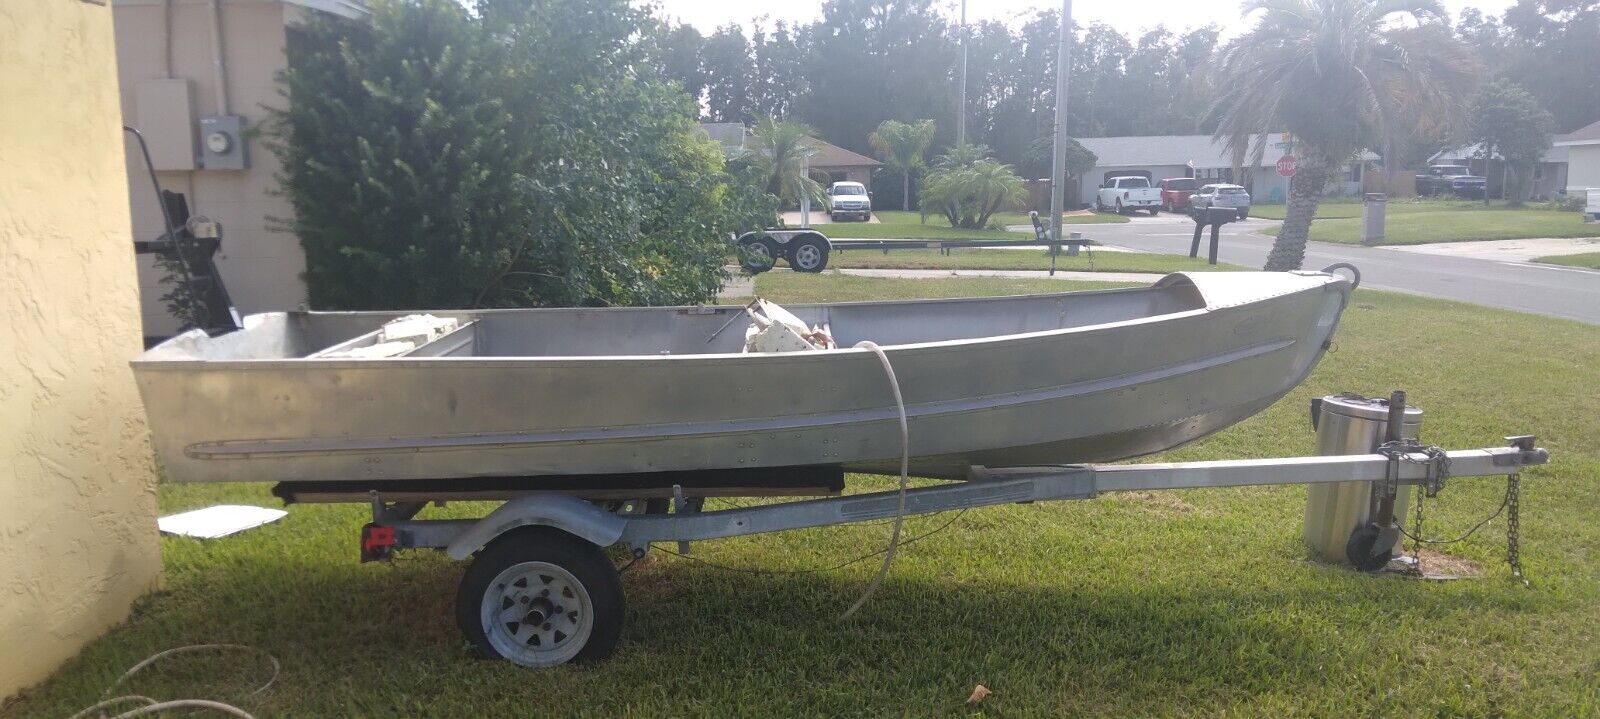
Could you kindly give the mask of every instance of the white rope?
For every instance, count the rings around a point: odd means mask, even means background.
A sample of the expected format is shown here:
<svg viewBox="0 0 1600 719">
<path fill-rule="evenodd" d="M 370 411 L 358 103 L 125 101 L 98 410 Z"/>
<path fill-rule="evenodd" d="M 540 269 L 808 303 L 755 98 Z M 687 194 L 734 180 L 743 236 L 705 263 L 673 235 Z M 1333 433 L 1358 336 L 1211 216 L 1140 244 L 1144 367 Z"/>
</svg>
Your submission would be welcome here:
<svg viewBox="0 0 1600 719">
<path fill-rule="evenodd" d="M 909 433 L 906 410 L 900 386 L 891 363 L 884 350 L 874 342 L 863 340 L 854 347 L 867 349 L 876 355 L 882 366 L 891 387 L 898 414 L 901 443 L 901 462 L 898 492 L 898 506 L 893 522 L 891 537 L 878 573 L 859 598 L 844 613 L 840 619 L 849 619 L 875 594 L 885 578 L 894 559 L 901 535 L 906 506 L 909 470 Z"/>
<path fill-rule="evenodd" d="M 102 700 L 74 714 L 70 719 L 80 719 L 96 713 L 102 718 L 107 716 L 106 709 L 117 704 L 138 702 L 144 705 L 116 715 L 111 719 L 128 719 L 173 709 L 185 708 L 204 709 L 245 719 L 253 719 L 252 715 L 237 707 L 225 703 L 202 699 L 179 699 L 159 702 L 148 697 L 137 695 L 110 697 L 112 690 L 134 675 L 151 665 L 165 658 L 178 654 L 202 651 L 243 651 L 259 654 L 270 662 L 272 671 L 266 682 L 245 696 L 249 698 L 263 693 L 274 684 L 281 670 L 278 660 L 270 654 L 256 647 L 234 644 L 198 644 L 172 648 L 147 657 L 126 671 L 102 692 Z"/>
</svg>

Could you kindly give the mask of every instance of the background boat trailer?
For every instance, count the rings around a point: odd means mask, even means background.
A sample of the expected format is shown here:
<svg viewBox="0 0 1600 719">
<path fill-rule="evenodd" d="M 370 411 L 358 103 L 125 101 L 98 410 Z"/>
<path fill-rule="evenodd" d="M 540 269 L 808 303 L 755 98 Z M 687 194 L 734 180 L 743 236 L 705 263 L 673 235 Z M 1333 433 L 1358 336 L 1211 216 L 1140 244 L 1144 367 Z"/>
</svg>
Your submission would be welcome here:
<svg viewBox="0 0 1600 719">
<path fill-rule="evenodd" d="M 1077 256 L 1080 250 L 1088 250 L 1089 270 L 1094 268 L 1092 247 L 1102 243 L 1083 237 L 1081 232 L 1071 232 L 1069 236 L 1058 241 L 1053 239 L 1037 212 L 1029 212 L 1035 235 L 1034 240 L 1000 240 L 966 239 L 933 240 L 915 239 L 830 239 L 815 228 L 775 229 L 746 233 L 737 239 L 741 267 L 753 275 L 772 270 L 778 258 L 786 258 L 794 271 L 815 273 L 825 270 L 833 251 L 858 250 L 880 250 L 885 254 L 894 249 L 938 249 L 941 255 L 948 255 L 954 249 L 1047 247 L 1051 258 L 1050 275 L 1056 272 L 1056 259 L 1065 247 L 1069 256 Z"/>
<path fill-rule="evenodd" d="M 388 502 L 379 491 L 369 493 L 373 519 L 361 531 L 361 561 L 385 560 L 404 549 L 441 549 L 454 560 L 474 558 L 458 589 L 455 615 L 462 631 L 481 653 L 531 667 L 600 659 L 609 654 L 620 636 L 624 606 L 618 569 L 602 548 L 621 544 L 638 560 L 657 542 L 676 542 L 684 553 L 690 542 L 1013 503 L 1091 499 L 1103 492 L 1278 485 L 1360 488 L 1358 513 L 1336 527 L 1348 536 L 1345 558 L 1361 569 L 1376 570 L 1388 564 L 1401 529 L 1395 515 L 1404 488 L 1419 486 L 1431 497 L 1452 477 L 1508 476 L 1508 498 L 1523 467 L 1546 464 L 1550 455 L 1529 436 L 1508 437 L 1509 446 L 1446 451 L 1403 437 L 1420 422 L 1420 411 L 1406 406 L 1401 392 L 1388 403 L 1344 394 L 1313 402 L 1320 447 L 1337 449 L 1352 442 L 1378 445 L 1379 452 L 1258 459 L 1118 465 L 1080 465 L 993 469 L 973 467 L 967 480 L 905 490 L 878 492 L 709 511 L 703 510 L 703 498 L 689 497 L 676 485 L 671 507 L 619 501 L 613 509 L 566 493 L 542 491 L 515 495 L 481 519 L 419 520 L 415 517 L 428 503 L 467 498 L 446 492 Z M 312 486 L 293 496 L 296 501 L 319 501 Z M 1308 510 L 1307 542 L 1315 547 L 1313 518 Z"/>
</svg>

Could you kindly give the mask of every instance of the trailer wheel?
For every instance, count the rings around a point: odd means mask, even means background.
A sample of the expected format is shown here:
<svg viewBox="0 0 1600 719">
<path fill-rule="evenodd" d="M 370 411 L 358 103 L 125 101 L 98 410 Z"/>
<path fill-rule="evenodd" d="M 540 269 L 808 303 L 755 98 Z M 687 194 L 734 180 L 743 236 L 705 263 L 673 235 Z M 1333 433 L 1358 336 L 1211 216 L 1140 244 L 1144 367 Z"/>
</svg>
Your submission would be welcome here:
<svg viewBox="0 0 1600 719">
<path fill-rule="evenodd" d="M 624 614 L 624 602 L 619 574 L 600 547 L 567 533 L 544 526 L 513 531 L 497 539 L 478 554 L 462 578 L 455 603 L 458 626 L 481 655 L 532 667 L 601 660 L 610 654 L 619 640 Z"/>
<path fill-rule="evenodd" d="M 741 267 L 752 274 L 757 274 L 771 270 L 776 263 L 779 253 L 776 243 L 769 238 L 763 237 L 747 237 L 738 242 L 738 251 Z"/>
<path fill-rule="evenodd" d="M 795 239 L 791 244 L 791 250 L 788 258 L 792 269 L 799 272 L 817 273 L 826 268 L 829 256 L 829 245 L 826 240 L 815 236 L 806 236 Z"/>
<path fill-rule="evenodd" d="M 1346 552 L 1348 560 L 1358 569 L 1365 572 L 1378 571 L 1388 565 L 1392 557 L 1390 552 L 1379 553 L 1376 557 L 1373 553 L 1374 546 L 1380 538 L 1381 534 L 1379 529 L 1370 524 L 1364 524 L 1353 531 L 1347 543 Z"/>
</svg>

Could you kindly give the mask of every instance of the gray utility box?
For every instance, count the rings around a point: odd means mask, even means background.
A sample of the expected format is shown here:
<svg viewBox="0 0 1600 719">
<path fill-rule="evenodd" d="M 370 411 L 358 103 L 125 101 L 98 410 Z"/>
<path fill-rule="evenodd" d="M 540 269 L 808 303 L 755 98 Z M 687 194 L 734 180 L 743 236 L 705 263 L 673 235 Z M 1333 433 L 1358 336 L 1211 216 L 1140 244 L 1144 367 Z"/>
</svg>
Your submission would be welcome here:
<svg viewBox="0 0 1600 719">
<path fill-rule="evenodd" d="M 1346 548 L 1353 530 L 1368 523 L 1375 509 L 1374 482 L 1357 481 L 1313 484 L 1308 489 L 1303 538 L 1306 544 L 1326 560 L 1349 563 Z M 1388 422 L 1389 403 L 1387 399 L 1370 399 L 1353 395 L 1338 395 L 1321 398 L 1315 419 L 1318 455 L 1350 455 L 1374 453 L 1384 439 Z M 1407 405 L 1400 437 L 1408 439 L 1419 439 L 1423 416 L 1419 408 Z M 1400 485 L 1395 504 L 1396 521 L 1402 526 L 1415 488 L 1410 485 Z"/>
<path fill-rule="evenodd" d="M 1374 245 L 1384 240 L 1385 232 L 1387 195 L 1381 193 L 1366 193 L 1363 197 L 1363 232 L 1362 241 L 1364 245 Z"/>
<path fill-rule="evenodd" d="M 244 118 L 236 115 L 203 116 L 200 121 L 201 168 L 208 170 L 243 170 L 248 168 L 247 145 L 244 138 Z"/>
</svg>

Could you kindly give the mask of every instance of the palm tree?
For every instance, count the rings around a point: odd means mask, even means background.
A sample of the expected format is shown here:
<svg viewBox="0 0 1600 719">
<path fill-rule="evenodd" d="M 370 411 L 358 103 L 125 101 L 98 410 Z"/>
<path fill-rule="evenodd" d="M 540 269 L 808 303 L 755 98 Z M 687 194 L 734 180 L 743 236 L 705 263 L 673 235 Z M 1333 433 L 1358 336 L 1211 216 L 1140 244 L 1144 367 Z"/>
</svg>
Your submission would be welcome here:
<svg viewBox="0 0 1600 719">
<path fill-rule="evenodd" d="M 923 211 L 941 213 L 954 228 L 985 228 L 992 215 L 1006 203 L 1020 201 L 1026 195 L 1024 183 L 1011 166 L 985 157 L 986 149 L 981 146 L 963 145 L 952 149 L 949 154 L 936 158 L 933 169 L 921 184 L 921 206 Z"/>
<path fill-rule="evenodd" d="M 1232 152 L 1235 165 L 1242 165 L 1247 152 L 1253 155 L 1252 166 L 1259 167 L 1267 132 L 1284 128 L 1293 134 L 1299 165 L 1291 182 L 1285 220 L 1264 269 L 1280 271 L 1298 269 L 1303 261 L 1310 224 L 1330 172 L 1365 148 L 1379 149 L 1385 157 L 1394 157 L 1393 147 L 1416 130 L 1443 130 L 1463 116 L 1464 97 L 1473 80 L 1475 65 L 1462 46 L 1449 35 L 1445 11 L 1437 0 L 1245 0 L 1244 14 L 1261 11 L 1257 26 L 1222 50 L 1214 84 L 1222 91 L 1209 113 L 1219 122 L 1214 136 Z M 1407 16 L 1417 22 L 1413 27 L 1398 23 Z"/>
<path fill-rule="evenodd" d="M 950 148 L 947 153 L 936 158 L 933 163 L 933 170 L 944 170 L 970 168 L 989 156 L 990 152 L 987 146 L 979 144 L 964 144 Z"/>
<path fill-rule="evenodd" d="M 759 121 L 753 133 L 755 141 L 754 148 L 764 164 L 768 182 L 767 191 L 782 200 L 798 202 L 805 195 L 820 203 L 824 194 L 820 184 L 806 174 L 806 160 L 819 151 L 811 141 L 812 129 L 803 123 L 792 121 L 777 121 L 769 117 Z"/>
<path fill-rule="evenodd" d="M 890 120 L 884 120 L 869 137 L 869 142 L 880 154 L 888 166 L 902 174 L 902 210 L 909 210 L 909 181 L 912 170 L 923 165 L 923 154 L 931 143 L 935 133 L 935 125 L 932 120 L 924 119 L 911 124 Z"/>
</svg>

